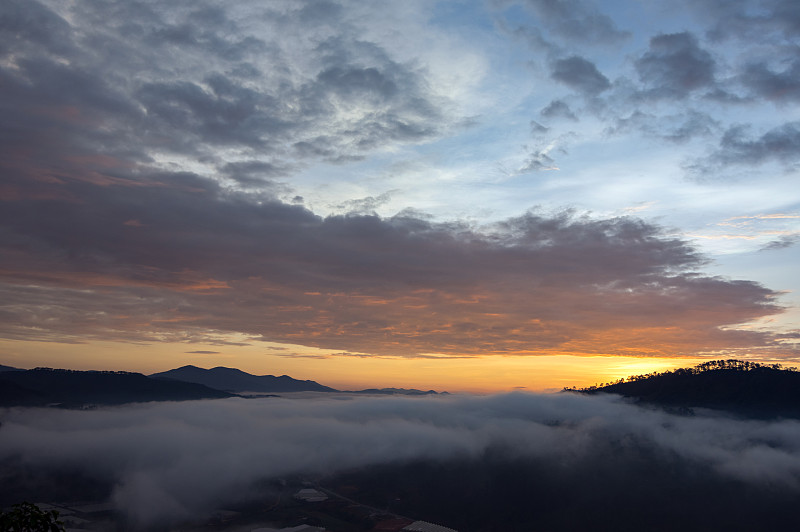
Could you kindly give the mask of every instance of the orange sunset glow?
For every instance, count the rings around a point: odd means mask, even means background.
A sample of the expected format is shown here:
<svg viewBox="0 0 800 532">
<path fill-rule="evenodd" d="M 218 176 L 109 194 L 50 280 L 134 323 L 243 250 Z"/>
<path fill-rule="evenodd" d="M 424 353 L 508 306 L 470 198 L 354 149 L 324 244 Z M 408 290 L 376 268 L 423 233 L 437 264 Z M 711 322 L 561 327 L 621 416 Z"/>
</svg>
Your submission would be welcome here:
<svg viewBox="0 0 800 532">
<path fill-rule="evenodd" d="M 385 532 L 800 531 L 800 5 L 799 0 L 0 0 L 0 530 L 168 532 Z"/>
<path fill-rule="evenodd" d="M 6 363 L 16 367 L 35 366 L 56 367 L 65 359 L 74 360 L 72 368 L 85 370 L 100 368 L 118 371 L 134 371 L 150 374 L 189 364 L 205 367 L 224 366 L 238 368 L 253 374 L 287 374 L 299 379 L 314 379 L 324 373 L 324 383 L 337 389 L 350 390 L 377 387 L 392 387 L 447 390 L 453 392 L 489 393 L 501 391 L 522 390 L 534 392 L 550 392 L 573 386 L 586 386 L 613 381 L 626 376 L 667 370 L 695 364 L 699 359 L 681 358 L 643 358 L 612 356 L 541 355 L 535 356 L 405 357 L 358 355 L 326 350 L 284 345 L 227 347 L 211 344 L 193 344 L 188 352 L 186 344 L 176 343 L 143 344 L 95 341 L 84 343 L 63 343 L 55 347 L 45 342 L 0 341 L 0 346 L 7 354 Z"/>
<path fill-rule="evenodd" d="M 0 148 L 0 363 L 25 369 L 39 366 L 160 372 L 183 365 L 235 367 L 256 374 L 285 374 L 342 388 L 392 386 L 470 391 L 559 390 L 721 357 L 793 363 L 797 360 L 796 276 L 799 206 L 796 188 L 796 122 L 783 122 L 789 95 L 767 89 L 777 72 L 763 72 L 759 84 L 721 68 L 737 64 L 737 47 L 660 27 L 633 40 L 609 21 L 600 34 L 571 35 L 545 7 L 472 6 L 481 16 L 450 27 L 421 5 L 404 12 L 393 29 L 370 7 L 357 17 L 352 6 L 313 17 L 303 8 L 282 4 L 261 8 L 243 2 L 210 14 L 166 3 L 146 22 L 140 12 L 100 14 L 75 4 L 39 6 L 58 31 L 58 43 L 19 29 L 2 50 L 3 138 Z M 541 43 L 535 46 L 510 29 L 515 19 L 545 24 Z M 600 54 L 588 35 L 625 52 Z M 496 33 L 477 22 L 493 20 Z"/>
</svg>

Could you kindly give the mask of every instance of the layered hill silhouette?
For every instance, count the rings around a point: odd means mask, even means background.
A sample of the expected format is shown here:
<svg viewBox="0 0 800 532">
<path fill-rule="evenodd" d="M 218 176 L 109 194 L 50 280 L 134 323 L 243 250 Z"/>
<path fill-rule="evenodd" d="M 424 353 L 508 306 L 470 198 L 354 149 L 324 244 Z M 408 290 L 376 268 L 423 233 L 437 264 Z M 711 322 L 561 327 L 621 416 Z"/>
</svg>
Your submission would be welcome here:
<svg viewBox="0 0 800 532">
<path fill-rule="evenodd" d="M 264 393 L 311 392 L 341 393 L 336 389 L 323 385 L 311 380 L 300 380 L 284 375 L 253 375 L 235 368 L 219 367 L 205 369 L 190 365 L 146 376 L 138 373 L 119 371 L 80 371 L 64 369 L 40 368 L 26 370 L 0 364 L 0 407 L 17 406 L 55 406 L 78 408 L 90 405 L 112 405 L 136 402 L 196 400 L 231 397 L 244 392 Z M 432 395 L 440 392 L 398 388 L 372 388 L 344 393 L 395 395 Z"/>
<path fill-rule="evenodd" d="M 780 417 L 800 418 L 800 373 L 794 368 L 784 368 L 779 364 L 769 365 L 730 359 L 705 362 L 691 368 L 683 368 L 670 371 L 629 377 L 612 383 L 584 388 L 565 388 L 565 390 L 589 394 L 608 393 L 618 394 L 641 403 L 681 410 L 688 412 L 695 408 L 704 408 L 725 411 L 744 416 L 766 419 Z"/>
<path fill-rule="evenodd" d="M 250 374 L 235 368 L 217 367 L 210 369 L 200 368 L 192 365 L 188 365 L 183 367 L 149 375 L 154 379 L 198 383 L 214 389 L 232 392 L 254 392 L 271 393 L 309 391 L 328 392 L 338 391 L 311 380 L 298 380 L 285 375 L 280 376 L 266 375 L 259 376 Z"/>
<path fill-rule="evenodd" d="M 221 367 L 206 369 L 190 365 L 150 375 L 153 378 L 199 383 L 214 389 L 238 393 L 250 392 L 265 393 L 304 392 L 342 392 L 312 380 L 300 380 L 284 375 L 280 376 L 266 375 L 254 375 L 235 368 Z M 396 388 L 368 388 L 370 389 L 346 391 L 342 393 L 389 395 L 433 395 L 441 393 L 433 390 L 424 391 L 416 389 Z"/>
<path fill-rule="evenodd" d="M 4 371 L 0 373 L 0 406 L 57 406 L 77 408 L 93 405 L 113 405 L 137 402 L 194 400 L 232 397 L 232 394 L 194 383 L 153 379 L 142 374 L 129 372 L 91 371 L 81 371 L 46 368 L 37 368 L 29 370 Z"/>
<path fill-rule="evenodd" d="M 371 388 L 360 390 L 346 392 L 348 393 L 382 395 L 414 395 L 418 396 L 427 395 L 431 395 L 448 394 L 448 392 L 439 392 L 432 390 L 425 391 L 416 389 L 396 388 Z"/>
</svg>

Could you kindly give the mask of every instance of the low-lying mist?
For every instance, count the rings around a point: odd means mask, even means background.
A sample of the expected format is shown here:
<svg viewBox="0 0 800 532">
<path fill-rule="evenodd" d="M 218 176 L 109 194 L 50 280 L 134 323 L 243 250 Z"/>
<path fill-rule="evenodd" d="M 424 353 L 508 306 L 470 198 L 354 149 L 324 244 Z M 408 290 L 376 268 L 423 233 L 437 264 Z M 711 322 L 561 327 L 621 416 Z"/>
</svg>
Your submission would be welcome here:
<svg viewBox="0 0 800 532">
<path fill-rule="evenodd" d="M 582 469 L 614 456 L 614 485 L 625 485 L 626 460 L 673 460 L 724 481 L 756 490 L 775 490 L 785 494 L 800 494 L 800 422 L 743 420 L 709 414 L 682 416 L 637 407 L 612 396 L 585 396 L 567 393 L 547 395 L 517 393 L 493 396 L 381 397 L 324 396 L 297 398 L 229 399 L 174 403 L 152 403 L 83 411 L 20 408 L 0 411 L 0 480 L 10 478 L 12 467 L 77 472 L 110 485 L 112 502 L 139 527 L 200 515 L 245 496 L 257 481 L 292 474 L 331 475 L 361 467 L 403 463 L 418 460 L 446 462 L 479 460 L 488 455 L 509 460 L 555 464 L 579 481 Z M 585 489 L 576 481 L 574 490 Z"/>
</svg>

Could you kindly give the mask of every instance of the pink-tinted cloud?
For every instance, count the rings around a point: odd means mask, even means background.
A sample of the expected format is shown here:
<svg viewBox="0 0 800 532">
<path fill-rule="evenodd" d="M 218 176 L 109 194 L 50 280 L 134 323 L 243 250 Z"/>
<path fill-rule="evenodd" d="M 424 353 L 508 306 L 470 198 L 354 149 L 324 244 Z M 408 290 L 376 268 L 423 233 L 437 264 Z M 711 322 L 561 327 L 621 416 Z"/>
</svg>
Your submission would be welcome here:
<svg viewBox="0 0 800 532">
<path fill-rule="evenodd" d="M 554 216 L 530 214 L 477 230 L 457 224 L 441 224 L 410 217 L 383 218 L 361 215 L 322 218 L 301 207 L 225 191 L 200 177 L 183 174 L 152 176 L 152 181 L 171 185 L 129 187 L 76 181 L 50 185 L 81 201 L 27 198 L 5 202 L 0 218 L 8 236 L 3 255 L 4 335 L 19 338 L 186 338 L 210 330 L 244 333 L 261 339 L 358 352 L 412 356 L 425 353 L 468 354 L 604 353 L 664 356 L 767 345 L 770 339 L 762 334 L 720 328 L 777 312 L 775 293 L 755 283 L 714 278 L 696 273 L 704 261 L 687 242 L 664 235 L 658 227 L 630 218 L 595 220 L 564 213 Z"/>
<path fill-rule="evenodd" d="M 66 341 L 91 339 L 186 340 L 230 331 L 254 338 L 377 355 L 595 353 L 670 355 L 772 346 L 770 335 L 725 327 L 778 312 L 777 293 L 753 282 L 710 277 L 702 273 L 703 259 L 689 243 L 633 218 L 593 219 L 564 212 L 552 215 L 532 213 L 483 227 L 432 221 L 413 214 L 383 218 L 368 214 L 322 217 L 303 207 L 277 198 L 292 185 L 274 181 L 317 162 L 340 163 L 364 157 L 366 153 L 438 138 L 465 122 L 422 67 L 396 61 L 379 42 L 370 42 L 335 10 L 318 19 L 300 7 L 260 12 L 262 24 L 277 33 L 246 34 L 246 18 L 224 10 L 157 4 L 148 5 L 80 3 L 68 7 L 13 0 L 5 9 L 0 34 L 0 333 L 6 338 Z M 665 98 L 681 98 L 713 86 L 715 62 L 691 33 L 658 36 L 636 64 L 643 83 Z M 544 2 L 528 2 L 556 36 L 570 36 L 580 26 L 586 42 L 614 42 L 626 36 L 609 19 L 577 1 L 571 14 Z M 556 61 L 558 79 L 587 94 L 613 92 L 612 83 L 587 59 Z M 781 140 L 766 136 L 759 142 L 737 142 L 735 153 L 749 157 L 788 152 Z M 292 71 L 292 58 L 307 52 L 309 64 Z M 316 23 L 331 36 L 317 43 Z M 693 67 L 675 80 L 669 74 L 687 65 Z M 314 46 L 296 38 L 297 31 L 313 38 Z"/>
</svg>

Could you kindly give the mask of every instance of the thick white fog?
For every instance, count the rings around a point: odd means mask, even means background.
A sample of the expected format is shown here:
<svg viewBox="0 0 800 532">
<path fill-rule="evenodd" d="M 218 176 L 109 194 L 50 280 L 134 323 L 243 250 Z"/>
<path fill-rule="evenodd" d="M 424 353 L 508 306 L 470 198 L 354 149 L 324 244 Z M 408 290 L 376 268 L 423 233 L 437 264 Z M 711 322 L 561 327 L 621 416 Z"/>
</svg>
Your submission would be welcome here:
<svg viewBox="0 0 800 532">
<path fill-rule="evenodd" d="M 712 468 L 718 474 L 743 481 L 791 490 L 800 489 L 800 424 L 796 421 L 764 421 L 740 420 L 711 415 L 683 417 L 637 407 L 612 396 L 592 397 L 569 394 L 539 395 L 518 393 L 492 396 L 403 397 L 325 396 L 298 398 L 231 399 L 174 403 L 152 403 L 84 411 L 18 408 L 0 411 L 0 461 L 20 456 L 24 462 L 38 466 L 77 467 L 114 483 L 113 502 L 135 522 L 143 525 L 164 519 L 177 519 L 206 511 L 245 494 L 254 481 L 294 473 L 320 474 L 382 462 L 420 458 L 441 459 L 477 457 L 491 447 L 512 455 L 570 463 L 585 460 L 602 447 L 641 445 Z"/>
</svg>

